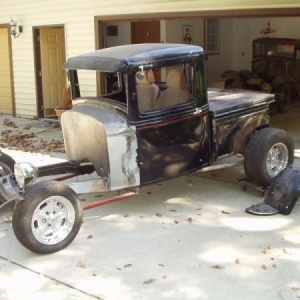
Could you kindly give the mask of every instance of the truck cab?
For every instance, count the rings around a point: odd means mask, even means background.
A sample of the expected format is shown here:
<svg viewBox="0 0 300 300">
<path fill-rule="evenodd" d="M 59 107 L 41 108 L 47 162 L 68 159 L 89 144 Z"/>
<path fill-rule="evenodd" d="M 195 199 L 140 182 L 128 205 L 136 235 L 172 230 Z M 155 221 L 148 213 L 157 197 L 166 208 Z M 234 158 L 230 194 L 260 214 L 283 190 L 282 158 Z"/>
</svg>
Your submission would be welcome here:
<svg viewBox="0 0 300 300">
<path fill-rule="evenodd" d="M 112 49 L 105 49 L 70 59 L 65 65 L 68 72 L 72 96 L 75 105 L 71 110 L 64 113 L 61 121 L 68 159 L 93 162 L 98 175 L 107 178 L 111 189 L 117 189 L 127 186 L 145 184 L 172 177 L 193 170 L 197 169 L 210 163 L 210 133 L 209 114 L 203 49 L 197 46 L 161 44 L 143 44 L 116 47 Z M 95 73 L 98 80 L 98 88 L 92 97 L 90 91 L 85 91 L 80 79 L 86 77 L 87 69 Z M 85 77 L 81 77 L 81 72 L 85 72 Z M 88 117 L 89 122 L 85 121 Z"/>
</svg>

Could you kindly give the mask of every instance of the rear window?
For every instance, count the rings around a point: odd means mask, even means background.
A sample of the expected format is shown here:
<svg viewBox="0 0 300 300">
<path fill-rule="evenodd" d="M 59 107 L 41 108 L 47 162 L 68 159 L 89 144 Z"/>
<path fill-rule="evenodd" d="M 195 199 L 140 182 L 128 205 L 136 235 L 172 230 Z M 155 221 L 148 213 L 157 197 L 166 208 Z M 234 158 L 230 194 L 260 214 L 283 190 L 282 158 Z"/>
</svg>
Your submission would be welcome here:
<svg viewBox="0 0 300 300">
<path fill-rule="evenodd" d="M 138 103 L 138 107 L 140 112 L 155 110 L 190 102 L 194 99 L 194 74 L 192 66 L 189 64 L 181 64 L 167 67 L 147 69 L 140 68 L 135 75 L 136 88 Z"/>
</svg>

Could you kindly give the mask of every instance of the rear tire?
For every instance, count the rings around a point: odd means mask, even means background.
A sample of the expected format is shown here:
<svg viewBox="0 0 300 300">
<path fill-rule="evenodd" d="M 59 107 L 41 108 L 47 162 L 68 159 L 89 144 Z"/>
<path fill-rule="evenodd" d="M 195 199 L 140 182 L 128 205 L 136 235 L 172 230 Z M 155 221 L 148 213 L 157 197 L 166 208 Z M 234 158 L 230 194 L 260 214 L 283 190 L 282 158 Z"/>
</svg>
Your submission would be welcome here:
<svg viewBox="0 0 300 300">
<path fill-rule="evenodd" d="M 22 196 L 23 200 L 16 204 L 14 210 L 12 223 L 14 232 L 17 238 L 22 245 L 31 251 L 40 254 L 49 254 L 60 250 L 66 247 L 73 241 L 80 229 L 83 217 L 83 213 L 78 196 L 70 187 L 59 182 L 51 181 L 46 182 L 40 182 L 27 189 Z"/>
<path fill-rule="evenodd" d="M 246 148 L 244 155 L 244 167 L 247 178 L 251 181 L 262 186 L 269 186 L 270 184 L 279 173 L 294 161 L 294 147 L 293 142 L 287 133 L 282 130 L 274 128 L 264 128 L 255 133 L 250 140 Z"/>
</svg>

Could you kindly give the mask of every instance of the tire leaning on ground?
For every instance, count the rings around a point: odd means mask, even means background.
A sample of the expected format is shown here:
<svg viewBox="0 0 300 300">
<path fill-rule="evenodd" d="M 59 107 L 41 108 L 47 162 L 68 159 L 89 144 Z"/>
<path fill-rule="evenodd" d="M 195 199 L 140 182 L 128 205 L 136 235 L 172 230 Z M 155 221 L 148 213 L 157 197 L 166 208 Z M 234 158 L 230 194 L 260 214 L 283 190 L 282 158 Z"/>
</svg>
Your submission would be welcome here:
<svg viewBox="0 0 300 300">
<path fill-rule="evenodd" d="M 80 229 L 83 217 L 83 211 L 78 196 L 70 187 L 59 182 L 52 181 L 38 182 L 26 190 L 22 196 L 23 200 L 16 204 L 14 209 L 12 222 L 14 233 L 21 244 L 31 251 L 40 254 L 49 254 L 60 250 L 66 247 L 73 241 Z"/>
<path fill-rule="evenodd" d="M 256 132 L 251 138 L 246 148 L 244 155 L 244 167 L 247 178 L 251 181 L 262 186 L 269 186 L 270 184 L 279 173 L 294 161 L 294 147 L 293 142 L 289 135 L 284 130 L 273 128 L 265 128 Z"/>
<path fill-rule="evenodd" d="M 15 161 L 8 155 L 4 153 L 0 150 L 0 177 L 1 177 L 14 173 L 14 167 Z M 5 202 L 5 200 L 0 194 L 0 204 L 1 204 Z"/>
</svg>

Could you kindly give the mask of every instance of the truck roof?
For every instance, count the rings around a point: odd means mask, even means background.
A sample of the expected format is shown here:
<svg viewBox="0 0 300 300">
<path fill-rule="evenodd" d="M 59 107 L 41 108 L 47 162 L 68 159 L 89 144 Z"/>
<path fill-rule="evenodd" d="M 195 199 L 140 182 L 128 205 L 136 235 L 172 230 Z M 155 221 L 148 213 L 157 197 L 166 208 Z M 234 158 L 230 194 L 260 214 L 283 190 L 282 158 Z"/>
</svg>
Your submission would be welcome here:
<svg viewBox="0 0 300 300">
<path fill-rule="evenodd" d="M 261 38 L 255 39 L 254 38 L 253 43 L 257 43 L 257 42 L 261 43 L 274 44 L 283 44 L 300 45 L 300 39 L 284 38 L 272 38 L 269 37 L 265 38 Z"/>
<path fill-rule="evenodd" d="M 113 72 L 124 71 L 133 66 L 151 64 L 166 60 L 172 60 L 197 56 L 204 54 L 204 50 L 200 46 L 183 44 L 156 43 L 146 44 L 135 44 L 125 45 L 101 49 L 96 51 L 70 58 L 64 65 L 64 69 L 75 70 L 79 69 L 94 70 L 98 70 L 104 72 Z"/>
</svg>

